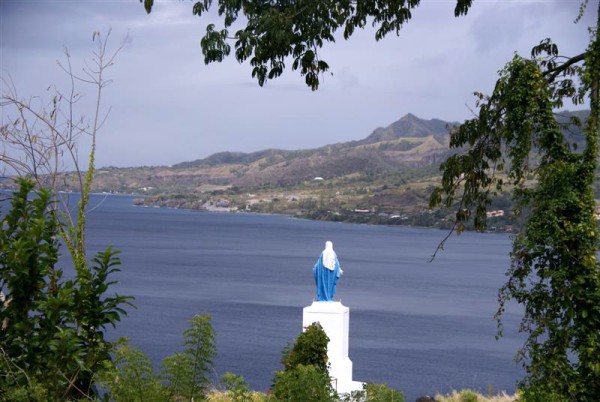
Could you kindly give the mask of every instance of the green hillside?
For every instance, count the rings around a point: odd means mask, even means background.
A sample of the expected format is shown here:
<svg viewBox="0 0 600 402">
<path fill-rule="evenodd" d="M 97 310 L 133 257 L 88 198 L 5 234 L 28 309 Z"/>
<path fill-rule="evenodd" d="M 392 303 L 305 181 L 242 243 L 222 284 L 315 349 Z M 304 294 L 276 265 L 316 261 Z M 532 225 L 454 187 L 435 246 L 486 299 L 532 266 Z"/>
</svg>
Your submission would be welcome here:
<svg viewBox="0 0 600 402">
<path fill-rule="evenodd" d="M 270 149 L 252 153 L 230 152 L 217 153 L 206 158 L 181 163 L 171 166 L 160 166 L 125 168 L 102 168 L 97 171 L 94 191 L 101 192 L 138 194 L 145 196 L 135 200 L 138 205 L 217 211 L 234 211 L 287 214 L 308 218 L 341 221 L 447 227 L 452 226 L 453 210 L 429 210 L 427 206 L 429 194 L 439 181 L 439 164 L 452 153 L 448 147 L 450 131 L 457 123 L 437 119 L 425 120 L 409 114 L 386 127 L 377 128 L 362 140 L 328 145 L 315 149 L 299 150 Z M 498 230 L 511 230 L 509 215 L 511 207 L 508 195 L 500 194 L 490 207 L 490 211 L 503 211 L 490 218 L 490 226 Z M 565 139 L 575 147 L 581 147 L 584 138 L 572 118 L 585 119 L 588 112 L 560 112 L 559 121 L 565 124 Z M 74 176 L 66 174 L 64 178 L 65 190 L 74 190 Z"/>
</svg>

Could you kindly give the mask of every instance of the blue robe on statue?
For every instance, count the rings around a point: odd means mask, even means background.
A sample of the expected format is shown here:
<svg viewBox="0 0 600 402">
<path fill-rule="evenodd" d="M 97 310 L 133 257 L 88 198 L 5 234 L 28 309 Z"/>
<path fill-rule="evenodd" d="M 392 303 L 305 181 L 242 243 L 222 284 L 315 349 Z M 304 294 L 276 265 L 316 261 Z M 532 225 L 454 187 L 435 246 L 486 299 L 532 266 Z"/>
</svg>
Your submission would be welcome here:
<svg viewBox="0 0 600 402">
<path fill-rule="evenodd" d="M 340 265 L 336 255 L 335 260 L 335 267 L 332 271 L 323 265 L 323 253 L 322 252 L 313 269 L 317 293 L 317 301 L 333 301 L 333 297 L 336 291 L 336 284 L 340 274 Z"/>
</svg>

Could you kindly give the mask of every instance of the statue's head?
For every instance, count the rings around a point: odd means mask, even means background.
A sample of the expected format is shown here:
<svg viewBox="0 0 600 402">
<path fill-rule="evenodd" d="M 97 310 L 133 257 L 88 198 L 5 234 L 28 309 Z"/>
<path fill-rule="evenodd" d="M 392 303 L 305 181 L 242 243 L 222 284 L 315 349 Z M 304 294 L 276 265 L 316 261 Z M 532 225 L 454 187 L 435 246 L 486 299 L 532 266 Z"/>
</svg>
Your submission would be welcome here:
<svg viewBox="0 0 600 402">
<path fill-rule="evenodd" d="M 333 249 L 333 243 L 330 241 L 326 241 L 325 246 L 326 249 Z"/>
</svg>

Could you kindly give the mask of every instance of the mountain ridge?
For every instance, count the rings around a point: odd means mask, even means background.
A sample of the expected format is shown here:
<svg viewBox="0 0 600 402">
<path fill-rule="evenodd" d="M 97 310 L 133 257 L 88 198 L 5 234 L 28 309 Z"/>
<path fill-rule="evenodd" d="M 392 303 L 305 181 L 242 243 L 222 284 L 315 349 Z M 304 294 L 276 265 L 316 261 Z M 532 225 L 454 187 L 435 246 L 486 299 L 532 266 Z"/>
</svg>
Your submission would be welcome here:
<svg viewBox="0 0 600 402">
<path fill-rule="evenodd" d="M 413 114 L 408 114 L 385 127 L 378 127 L 363 139 L 326 145 L 312 149 L 296 150 L 267 149 L 255 152 L 219 152 L 204 158 L 168 166 L 98 169 L 94 181 L 94 191 L 101 192 L 138 194 L 144 196 L 136 201 L 137 205 L 219 211 L 238 211 L 285 214 L 314 219 L 354 222 L 395 224 L 443 227 L 453 221 L 453 211 L 446 209 L 432 211 L 427 208 L 428 200 L 432 188 L 438 185 L 440 179 L 439 164 L 452 154 L 461 151 L 448 148 L 450 131 L 457 123 L 434 119 L 421 119 Z M 581 149 L 584 139 L 581 131 L 570 127 L 565 133 L 566 140 L 575 148 Z M 510 194 L 501 194 L 489 207 L 494 210 L 510 211 Z M 561 112 L 561 122 L 567 123 L 574 117 L 585 120 L 585 112 Z M 74 174 L 65 174 L 65 190 L 77 191 L 76 178 Z M 498 227 L 509 227 L 508 223 L 494 218 Z"/>
<path fill-rule="evenodd" d="M 305 187 L 316 178 L 322 178 L 331 186 L 348 187 L 347 191 L 370 193 L 369 183 L 378 183 L 379 187 L 393 182 L 397 186 L 415 187 L 407 184 L 427 177 L 430 184 L 424 185 L 418 198 L 425 200 L 425 187 L 435 185 L 434 177 L 439 175 L 438 165 L 457 150 L 449 149 L 450 130 L 459 123 L 434 119 L 422 119 L 413 114 L 409 113 L 385 127 L 378 127 L 363 139 L 324 145 L 316 148 L 299 150 L 266 149 L 254 152 L 219 152 L 204 158 L 168 166 L 125 168 L 99 168 L 94 181 L 94 191 L 141 194 L 153 196 L 164 195 L 170 198 L 176 197 L 207 198 L 206 194 L 216 195 L 220 192 L 241 189 L 249 193 L 254 193 L 267 189 L 276 189 L 287 191 Z M 394 197 L 401 193 L 400 188 L 393 197 L 389 194 L 379 194 L 370 201 L 384 200 L 392 208 L 395 204 Z M 585 112 L 561 112 L 561 121 L 568 122 L 573 116 L 585 119 Z M 582 134 L 576 130 L 569 130 L 569 141 L 582 144 Z M 67 183 L 64 189 L 76 191 L 75 178 L 73 174 L 71 178 L 63 181 Z M 403 194 L 400 202 L 415 198 L 415 194 Z"/>
<path fill-rule="evenodd" d="M 288 185 L 317 176 L 336 176 L 350 174 L 355 171 L 388 171 L 404 166 L 416 167 L 420 165 L 434 163 L 448 152 L 448 141 L 450 128 L 457 124 L 436 119 L 424 120 L 410 113 L 385 127 L 378 127 L 368 136 L 361 140 L 336 143 L 310 149 L 296 150 L 267 149 L 249 153 L 241 152 L 219 152 L 202 159 L 179 163 L 171 167 L 175 169 L 199 169 L 227 165 L 238 165 L 237 176 L 231 178 L 231 185 L 253 186 L 266 181 L 270 184 Z"/>
</svg>

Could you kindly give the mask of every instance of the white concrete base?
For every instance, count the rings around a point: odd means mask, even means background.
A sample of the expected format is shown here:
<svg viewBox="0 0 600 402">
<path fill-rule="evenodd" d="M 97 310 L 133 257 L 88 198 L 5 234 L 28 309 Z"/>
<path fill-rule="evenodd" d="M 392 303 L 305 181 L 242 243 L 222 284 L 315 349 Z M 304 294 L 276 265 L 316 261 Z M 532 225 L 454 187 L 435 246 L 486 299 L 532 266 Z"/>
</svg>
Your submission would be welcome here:
<svg viewBox="0 0 600 402">
<path fill-rule="evenodd" d="M 349 308 L 341 304 L 341 302 L 327 301 L 318 302 L 314 301 L 311 306 L 303 308 L 303 331 L 311 324 L 315 322 L 319 322 L 330 340 L 328 346 L 329 373 L 332 380 L 332 384 L 338 393 L 348 393 L 355 391 L 362 390 L 363 386 L 362 382 L 352 381 L 352 362 L 348 356 L 349 324 Z"/>
</svg>

